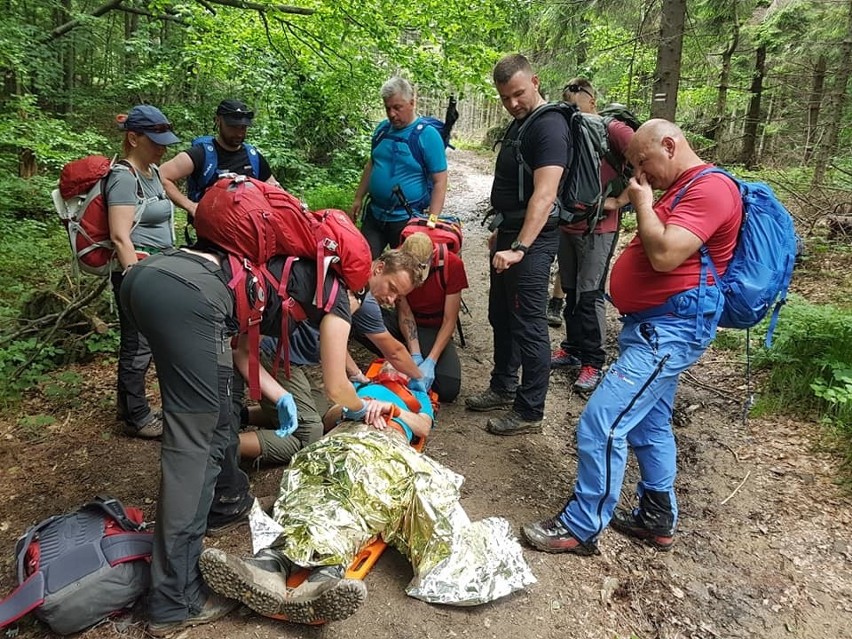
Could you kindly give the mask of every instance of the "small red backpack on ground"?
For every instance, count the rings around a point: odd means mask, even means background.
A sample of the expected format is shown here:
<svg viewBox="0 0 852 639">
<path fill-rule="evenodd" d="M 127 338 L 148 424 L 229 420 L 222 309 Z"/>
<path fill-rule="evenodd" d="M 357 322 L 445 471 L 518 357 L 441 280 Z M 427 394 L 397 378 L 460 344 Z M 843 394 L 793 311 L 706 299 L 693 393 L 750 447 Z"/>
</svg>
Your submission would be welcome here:
<svg viewBox="0 0 852 639">
<path fill-rule="evenodd" d="M 95 275 L 106 276 L 117 269 L 115 259 L 115 249 L 110 237 L 106 191 L 106 183 L 113 171 L 133 171 L 126 163 L 112 161 L 105 156 L 93 155 L 73 161 L 65 165 L 61 171 L 58 188 L 51 192 L 54 206 L 67 231 L 73 255 L 81 271 Z M 137 201 L 132 230 L 137 226 L 147 204 L 137 179 Z"/>
<path fill-rule="evenodd" d="M 368 243 L 345 212 L 331 209 L 311 213 L 301 201 L 281 188 L 246 176 L 224 177 L 207 191 L 199 202 L 195 217 L 195 226 L 198 237 L 213 243 L 228 253 L 233 277 L 229 285 L 235 292 L 240 331 L 249 334 L 249 390 L 251 399 L 259 399 L 259 323 L 265 307 L 265 280 L 277 287 L 282 300 L 282 333 L 280 342 L 286 348 L 288 337 L 288 316 L 292 315 L 297 321 L 304 318 L 304 314 L 287 294 L 286 287 L 292 261 L 287 262 L 280 283 L 266 270 L 265 263 L 275 255 L 306 258 L 317 262 L 316 305 L 328 312 L 336 295 L 323 300 L 324 283 L 330 267 L 337 273 L 351 291 L 357 292 L 365 288 L 371 275 L 372 262 Z"/>
</svg>

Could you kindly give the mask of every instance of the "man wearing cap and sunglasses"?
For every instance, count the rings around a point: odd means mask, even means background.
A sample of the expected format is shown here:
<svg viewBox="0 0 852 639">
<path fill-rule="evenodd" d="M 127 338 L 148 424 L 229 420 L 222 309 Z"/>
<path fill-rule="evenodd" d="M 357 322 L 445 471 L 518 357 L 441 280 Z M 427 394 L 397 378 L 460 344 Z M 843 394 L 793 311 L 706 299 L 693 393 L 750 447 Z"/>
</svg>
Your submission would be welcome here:
<svg viewBox="0 0 852 639">
<path fill-rule="evenodd" d="M 259 180 L 277 184 L 267 161 L 256 148 L 245 142 L 247 128 L 252 125 L 254 114 L 243 101 L 227 98 L 218 105 L 214 122 L 216 136 L 203 136 L 195 139 L 188 150 L 180 153 L 160 167 L 160 173 L 170 199 L 178 206 L 186 210 L 190 221 L 194 215 L 197 204 L 206 189 L 213 185 L 221 174 L 228 173 L 251 176 Z M 187 177 L 187 194 L 181 193 L 175 182 Z"/>
</svg>

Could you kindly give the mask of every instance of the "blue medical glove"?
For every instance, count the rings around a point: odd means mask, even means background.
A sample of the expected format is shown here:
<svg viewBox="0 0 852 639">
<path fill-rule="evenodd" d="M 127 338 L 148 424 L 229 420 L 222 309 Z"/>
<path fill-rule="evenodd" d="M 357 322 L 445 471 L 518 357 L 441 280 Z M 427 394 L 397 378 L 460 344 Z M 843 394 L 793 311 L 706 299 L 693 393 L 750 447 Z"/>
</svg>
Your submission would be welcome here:
<svg viewBox="0 0 852 639">
<path fill-rule="evenodd" d="M 341 415 L 341 420 L 356 421 L 362 421 L 366 414 L 367 410 L 367 402 L 362 399 L 362 405 L 360 409 L 355 410 L 351 410 L 346 407 L 343 407 Z"/>
<path fill-rule="evenodd" d="M 276 403 L 277 412 L 279 423 L 279 427 L 276 431 L 276 435 L 283 438 L 292 434 L 296 430 L 298 425 L 297 418 L 297 408 L 293 396 L 289 393 L 284 393 Z"/>
<path fill-rule="evenodd" d="M 418 352 L 413 352 L 415 353 L 411 353 L 411 357 L 415 364 L 419 367 L 420 365 L 424 360 L 422 354 Z"/>
<path fill-rule="evenodd" d="M 418 367 L 422 373 L 424 385 L 429 389 L 434 381 L 436 362 L 431 358 L 426 358 Z"/>
<path fill-rule="evenodd" d="M 409 389 L 419 392 L 425 393 L 428 391 L 428 387 L 425 382 L 428 381 L 421 377 L 422 378 L 410 378 L 408 385 Z"/>
</svg>

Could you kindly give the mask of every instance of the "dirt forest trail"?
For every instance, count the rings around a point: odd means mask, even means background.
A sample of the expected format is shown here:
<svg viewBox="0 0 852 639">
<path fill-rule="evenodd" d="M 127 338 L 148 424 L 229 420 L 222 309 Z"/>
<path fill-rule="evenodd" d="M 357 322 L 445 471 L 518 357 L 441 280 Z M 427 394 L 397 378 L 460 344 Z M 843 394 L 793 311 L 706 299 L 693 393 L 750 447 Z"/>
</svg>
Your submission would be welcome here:
<svg viewBox="0 0 852 639">
<path fill-rule="evenodd" d="M 428 605 L 403 594 L 412 573 L 404 557 L 389 549 L 366 580 L 369 596 L 363 608 L 349 620 L 316 628 L 283 624 L 241 611 L 219 622 L 181 632 L 180 639 L 272 639 L 283 637 L 338 639 L 361 637 L 414 639 L 460 637 L 479 639 L 777 638 L 838 639 L 852 636 L 852 499 L 834 484 L 835 461 L 814 451 L 817 426 L 781 418 L 741 420 L 743 373 L 736 353 L 710 350 L 681 382 L 676 403 L 675 426 L 679 456 L 678 493 L 680 520 L 675 547 L 663 554 L 608 530 L 600 538 L 601 556 L 588 558 L 545 554 L 526 549 L 524 553 L 538 581 L 523 592 L 475 609 Z M 576 470 L 575 425 L 585 402 L 571 391 L 571 376 L 559 371 L 551 376 L 543 434 L 497 439 L 484 431 L 488 414 L 465 412 L 463 398 L 487 387 L 491 368 L 491 331 L 487 321 L 488 266 L 485 229 L 478 224 L 490 190 L 492 159 L 467 151 L 450 152 L 450 186 L 446 211 L 460 215 L 465 223 L 464 257 L 471 287 L 463 296 L 470 313 L 461 317 L 468 346 L 460 350 L 463 367 L 463 391 L 457 403 L 443 406 L 425 452 L 465 477 L 462 502 L 471 519 L 502 515 L 518 530 L 523 523 L 556 514 L 567 499 Z M 30 524 L 105 491 L 155 514 L 158 444 L 118 436 L 113 414 L 114 361 L 104 360 L 75 369 L 83 380 L 76 396 L 51 400 L 42 390 L 27 399 L 21 414 L 51 412 L 57 422 L 44 437 L 30 438 L 13 415 L 0 423 L 0 549 L 0 591 L 12 587 L 12 550 L 15 538 Z M 146 636 L 138 618 L 105 622 L 84 635 L 89 638 Z M 259 496 L 275 493 L 280 469 L 252 470 L 253 491 Z M 242 528 L 225 537 L 206 541 L 235 552 L 248 552 L 247 530 Z M 631 458 L 621 502 L 632 505 L 637 468 Z M 29 620 L 22 623 L 18 637 L 50 637 L 43 626 Z M 618 321 L 613 310 L 608 320 L 609 356 L 614 356 Z M 563 329 L 551 329 L 551 343 L 557 346 Z"/>
</svg>

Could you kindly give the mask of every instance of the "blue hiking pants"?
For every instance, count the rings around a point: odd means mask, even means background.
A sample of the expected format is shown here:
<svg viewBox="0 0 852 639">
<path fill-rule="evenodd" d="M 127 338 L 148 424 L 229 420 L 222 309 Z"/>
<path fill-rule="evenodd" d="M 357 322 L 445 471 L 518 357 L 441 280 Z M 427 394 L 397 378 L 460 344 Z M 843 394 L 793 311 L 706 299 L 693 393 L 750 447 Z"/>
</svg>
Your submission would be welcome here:
<svg viewBox="0 0 852 639">
<path fill-rule="evenodd" d="M 588 402 L 580 418 L 577 429 L 578 469 L 573 496 L 558 517 L 578 540 L 585 542 L 594 541 L 610 521 L 621 491 L 626 465 L 628 443 L 638 459 L 641 477 L 637 490 L 641 504 L 650 502 L 660 512 L 648 513 L 645 522 L 655 522 L 654 529 L 658 534 L 673 534 L 677 518 L 677 507 L 674 491 L 676 471 L 676 448 L 671 422 L 674 399 L 680 373 L 686 370 L 701 356 L 713 339 L 724 300 L 716 287 L 706 287 L 703 292 L 697 288 L 675 295 L 662 307 L 622 318 L 624 324 L 619 337 L 620 354 Z M 642 499 L 647 493 L 653 493 L 654 499 Z"/>
</svg>

